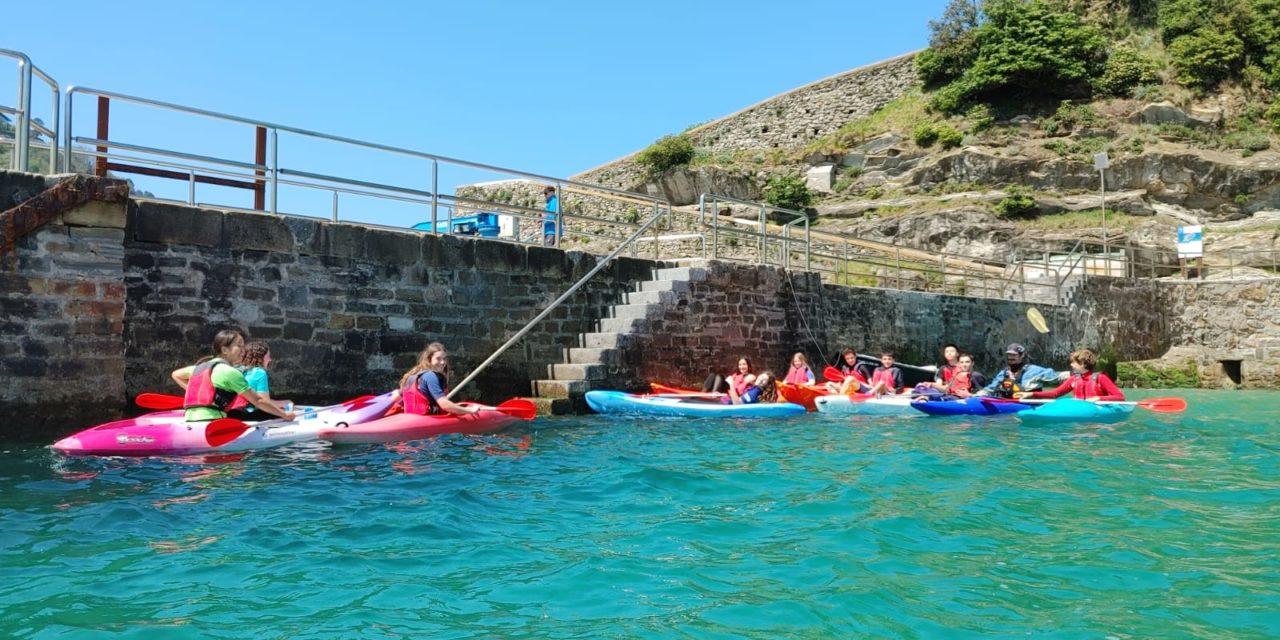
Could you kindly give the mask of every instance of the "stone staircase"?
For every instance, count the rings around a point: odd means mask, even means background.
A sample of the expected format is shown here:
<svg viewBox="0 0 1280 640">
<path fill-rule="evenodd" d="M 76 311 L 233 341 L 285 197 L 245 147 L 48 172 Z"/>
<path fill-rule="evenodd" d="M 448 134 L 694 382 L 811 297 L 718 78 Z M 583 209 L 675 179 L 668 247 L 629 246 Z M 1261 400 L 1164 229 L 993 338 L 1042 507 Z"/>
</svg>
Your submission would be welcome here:
<svg viewBox="0 0 1280 640">
<path fill-rule="evenodd" d="M 583 414 L 589 412 L 584 397 L 586 392 L 593 389 L 614 388 L 628 377 L 623 374 L 623 351 L 648 330 L 650 320 L 661 317 L 669 306 L 676 304 L 690 289 L 691 283 L 706 280 L 706 270 L 701 260 L 686 266 L 656 269 L 651 280 L 636 282 L 636 291 L 625 294 L 623 303 L 611 306 L 607 316 L 598 320 L 596 331 L 579 335 L 578 346 L 566 350 L 564 363 L 548 365 L 548 378 L 533 381 L 533 400 L 543 415 Z"/>
</svg>

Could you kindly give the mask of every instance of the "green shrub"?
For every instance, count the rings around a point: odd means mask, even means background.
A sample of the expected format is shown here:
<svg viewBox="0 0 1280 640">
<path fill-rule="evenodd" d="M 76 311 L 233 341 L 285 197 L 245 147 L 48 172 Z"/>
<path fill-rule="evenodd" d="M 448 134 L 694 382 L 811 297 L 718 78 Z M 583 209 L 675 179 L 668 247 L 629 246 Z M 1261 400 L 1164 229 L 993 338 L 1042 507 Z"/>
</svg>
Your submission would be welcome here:
<svg viewBox="0 0 1280 640">
<path fill-rule="evenodd" d="M 802 178 L 790 175 L 775 175 L 770 178 L 765 188 L 764 198 L 767 203 L 776 207 L 794 210 L 802 210 L 813 202 L 813 196 Z"/>
<path fill-rule="evenodd" d="M 1280 97 L 1278 97 L 1270 104 L 1263 117 L 1270 125 L 1273 131 L 1280 134 Z"/>
<path fill-rule="evenodd" d="M 1244 43 L 1236 34 L 1207 27 L 1203 27 L 1190 34 L 1179 36 L 1169 46 L 1168 51 L 1173 65 L 1178 72 L 1178 83 L 1194 89 L 1212 89 L 1224 80 L 1234 76 L 1241 68 L 1244 61 Z"/>
<path fill-rule="evenodd" d="M 1270 135 L 1265 131 L 1252 129 L 1229 133 L 1224 139 L 1224 143 L 1230 148 L 1239 149 L 1246 158 L 1259 151 L 1270 149 Z"/>
<path fill-rule="evenodd" d="M 932 146 L 938 139 L 939 132 L 933 123 L 927 122 L 916 125 L 912 131 L 912 139 L 918 145 L 926 148 Z"/>
<path fill-rule="evenodd" d="M 937 141 L 943 149 L 950 149 L 958 147 L 962 144 L 964 137 L 962 133 L 946 125 L 941 125 L 936 128 L 936 135 Z"/>
<path fill-rule="evenodd" d="M 965 113 L 965 117 L 970 123 L 970 132 L 975 133 L 987 130 L 994 125 L 995 120 L 995 116 L 991 107 L 986 104 L 977 104 L 968 109 Z"/>
<path fill-rule="evenodd" d="M 1103 96 L 1125 96 L 1137 85 L 1154 83 L 1159 80 L 1157 63 L 1128 45 L 1121 45 L 1112 51 L 1105 64 L 1101 76 L 1093 81 L 1094 91 Z"/>
<path fill-rule="evenodd" d="M 1245 193 L 1239 193 L 1234 196 L 1233 200 L 1236 204 L 1240 206 L 1244 206 L 1248 204 L 1252 199 L 1251 194 Z"/>
<path fill-rule="evenodd" d="M 884 193 L 883 187 L 879 185 L 874 185 L 864 190 L 862 195 L 867 198 L 874 200 L 883 197 Z"/>
<path fill-rule="evenodd" d="M 674 167 L 686 165 L 695 157 L 695 151 L 692 141 L 687 135 L 666 135 L 636 155 L 636 162 L 647 169 L 653 175 L 661 174 Z"/>
<path fill-rule="evenodd" d="M 1007 196 L 994 206 L 996 213 L 1005 217 L 1017 217 L 1028 216 L 1038 211 L 1038 205 L 1032 197 L 1030 189 L 1020 185 L 1013 185 L 1007 191 Z"/>
</svg>

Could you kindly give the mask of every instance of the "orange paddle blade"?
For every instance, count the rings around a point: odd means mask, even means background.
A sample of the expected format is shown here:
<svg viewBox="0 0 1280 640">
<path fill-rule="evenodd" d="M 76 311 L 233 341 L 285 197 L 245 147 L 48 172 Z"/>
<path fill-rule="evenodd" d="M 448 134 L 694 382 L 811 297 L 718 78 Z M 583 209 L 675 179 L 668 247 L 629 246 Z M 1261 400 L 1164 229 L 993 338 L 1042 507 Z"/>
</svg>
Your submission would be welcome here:
<svg viewBox="0 0 1280 640">
<path fill-rule="evenodd" d="M 1184 398 L 1174 397 L 1157 398 L 1145 399 L 1136 403 L 1137 406 L 1154 412 L 1165 413 L 1177 413 L 1185 411 L 1188 405 Z"/>
<path fill-rule="evenodd" d="M 183 398 L 175 395 L 147 392 L 139 394 L 135 399 L 135 403 L 140 407 L 148 409 L 159 410 L 166 410 L 179 409 L 183 407 Z"/>
<path fill-rule="evenodd" d="M 505 401 L 492 409 L 508 415 L 527 421 L 533 420 L 537 415 L 537 410 L 535 404 L 526 399 L 515 398 Z"/>
<path fill-rule="evenodd" d="M 236 439 L 251 426 L 244 422 L 233 418 L 221 418 L 208 423 L 205 429 L 205 438 L 209 445 L 215 447 L 224 445 Z"/>
</svg>

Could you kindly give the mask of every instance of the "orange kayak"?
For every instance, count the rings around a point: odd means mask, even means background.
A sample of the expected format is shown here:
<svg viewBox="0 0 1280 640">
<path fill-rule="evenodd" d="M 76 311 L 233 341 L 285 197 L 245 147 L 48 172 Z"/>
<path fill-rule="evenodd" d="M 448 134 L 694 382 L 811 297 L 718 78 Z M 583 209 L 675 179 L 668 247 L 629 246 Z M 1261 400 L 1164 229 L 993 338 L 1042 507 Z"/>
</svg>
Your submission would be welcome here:
<svg viewBox="0 0 1280 640">
<path fill-rule="evenodd" d="M 702 393 L 700 389 L 688 389 L 650 382 L 651 393 L 658 394 L 698 394 Z"/>
<path fill-rule="evenodd" d="M 812 412 L 817 410 L 815 402 L 816 398 L 828 395 L 828 391 L 824 385 L 799 385 L 777 382 L 778 393 L 788 402 L 804 406 L 808 412 Z"/>
</svg>

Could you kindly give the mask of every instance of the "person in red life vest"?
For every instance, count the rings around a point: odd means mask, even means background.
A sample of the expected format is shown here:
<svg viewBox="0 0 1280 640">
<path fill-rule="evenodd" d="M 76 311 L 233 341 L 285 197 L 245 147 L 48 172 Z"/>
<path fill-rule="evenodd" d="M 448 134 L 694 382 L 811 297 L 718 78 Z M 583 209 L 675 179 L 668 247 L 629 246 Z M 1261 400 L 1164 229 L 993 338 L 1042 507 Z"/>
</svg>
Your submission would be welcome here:
<svg viewBox="0 0 1280 640">
<path fill-rule="evenodd" d="M 1070 355 L 1071 376 L 1055 389 L 1043 391 L 1015 393 L 1016 398 L 1058 398 L 1070 391 L 1073 398 L 1092 402 L 1105 401 L 1125 401 L 1125 396 L 1105 373 L 1095 372 L 1098 357 L 1089 349 L 1078 349 Z"/>
<path fill-rule="evenodd" d="M 266 414 L 291 420 L 296 417 L 292 411 L 285 411 L 270 400 L 250 388 L 244 376 L 236 367 L 242 360 L 245 344 L 244 334 L 238 330 L 228 329 L 217 332 L 213 340 L 213 355 L 204 357 L 194 365 L 172 371 L 171 377 L 185 392 L 183 404 L 188 422 L 204 422 L 227 417 L 227 413 L 239 396 Z"/>
<path fill-rule="evenodd" d="M 897 394 L 903 391 L 903 377 L 900 369 L 894 365 L 895 357 L 891 351 L 882 351 L 880 356 L 881 366 L 876 368 L 870 381 L 870 387 L 867 393 L 878 396 L 886 394 Z"/>
<path fill-rule="evenodd" d="M 840 382 L 828 381 L 825 385 L 829 393 L 849 394 L 859 392 L 864 392 L 869 386 L 870 373 L 868 364 L 858 362 L 856 352 L 852 349 L 846 349 L 842 354 L 841 361 L 835 367 L 845 378 Z"/>
<path fill-rule="evenodd" d="M 732 404 L 750 404 L 776 402 L 778 397 L 775 377 L 771 371 L 765 371 L 758 375 L 742 394 L 738 394 L 731 390 L 730 397 Z"/>
<path fill-rule="evenodd" d="M 934 381 L 935 384 L 947 385 L 956 370 L 960 354 L 957 346 L 952 343 L 947 343 L 943 348 L 944 363 L 936 369 Z"/>
<path fill-rule="evenodd" d="M 792 356 L 790 368 L 783 382 L 796 385 L 814 384 L 816 380 L 815 375 L 808 366 L 806 357 L 802 352 L 797 352 Z"/>
<path fill-rule="evenodd" d="M 973 354 L 964 353 L 957 356 L 954 367 L 946 383 L 936 381 L 916 386 L 918 392 L 921 386 L 943 393 L 942 399 L 963 398 L 969 397 L 981 389 L 986 383 L 985 377 L 980 373 L 973 370 Z M 936 393 L 928 392 L 938 399 Z M 927 397 L 925 394 L 917 397 Z"/>
<path fill-rule="evenodd" d="M 481 409 L 477 406 L 464 406 L 453 402 L 446 397 L 448 393 L 446 373 L 448 358 L 444 345 L 435 341 L 426 346 L 420 354 L 417 364 L 402 377 L 399 385 L 405 413 L 421 415 L 440 415 L 446 413 L 456 415 L 477 414 Z"/>
<path fill-rule="evenodd" d="M 726 393 L 735 392 L 739 395 L 743 394 L 754 381 L 756 376 L 752 371 L 752 366 L 747 357 L 740 357 L 737 362 L 737 371 L 724 377 L 713 373 L 703 383 L 702 392 Z"/>
</svg>

